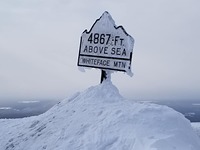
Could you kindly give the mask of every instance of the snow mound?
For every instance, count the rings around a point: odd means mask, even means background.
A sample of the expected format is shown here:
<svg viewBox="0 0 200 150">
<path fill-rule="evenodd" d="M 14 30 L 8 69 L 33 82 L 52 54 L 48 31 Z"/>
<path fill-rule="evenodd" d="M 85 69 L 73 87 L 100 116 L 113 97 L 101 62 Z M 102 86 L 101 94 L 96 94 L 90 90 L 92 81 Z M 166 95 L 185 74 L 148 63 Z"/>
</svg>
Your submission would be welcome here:
<svg viewBox="0 0 200 150">
<path fill-rule="evenodd" d="M 39 116 L 32 117 L 21 119 L 0 119 L 0 149 L 5 150 L 69 150 L 176 150 L 199 150 L 200 146 L 200 141 L 199 139 L 191 127 L 190 123 L 184 116 L 170 108 L 158 105 L 146 103 L 137 103 L 124 99 L 119 93 L 118 89 L 110 82 L 104 82 L 103 84 L 93 87 L 91 87 L 83 92 L 79 92 L 57 104 L 47 112 Z"/>
<path fill-rule="evenodd" d="M 192 126 L 195 131 L 200 138 L 200 122 L 194 122 L 190 124 L 192 125 Z"/>
</svg>

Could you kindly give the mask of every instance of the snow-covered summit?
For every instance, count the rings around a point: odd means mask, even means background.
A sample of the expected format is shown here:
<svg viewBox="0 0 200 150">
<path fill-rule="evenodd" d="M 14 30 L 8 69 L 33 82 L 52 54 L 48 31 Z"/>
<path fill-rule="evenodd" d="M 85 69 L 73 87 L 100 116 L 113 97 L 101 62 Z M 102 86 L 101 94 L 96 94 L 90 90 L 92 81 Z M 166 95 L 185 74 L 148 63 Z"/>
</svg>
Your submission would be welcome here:
<svg viewBox="0 0 200 150">
<path fill-rule="evenodd" d="M 120 95 L 118 90 L 109 80 L 100 85 L 89 88 L 83 92 L 79 92 L 55 105 L 55 106 L 45 113 L 39 116 L 32 117 L 21 119 L 0 119 L 0 149 L 5 150 L 69 150 L 176 150 L 199 150 L 200 146 L 200 140 L 194 132 L 188 120 L 184 118 L 184 116 L 170 108 L 158 105 L 146 103 L 138 103 L 127 100 Z"/>
</svg>

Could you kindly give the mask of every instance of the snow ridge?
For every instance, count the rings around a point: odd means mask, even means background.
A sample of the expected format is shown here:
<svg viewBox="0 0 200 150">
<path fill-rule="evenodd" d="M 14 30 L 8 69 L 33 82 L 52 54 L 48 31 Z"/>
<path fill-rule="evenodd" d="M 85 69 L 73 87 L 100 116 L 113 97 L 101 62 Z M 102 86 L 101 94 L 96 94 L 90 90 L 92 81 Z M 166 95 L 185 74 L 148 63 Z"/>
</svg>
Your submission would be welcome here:
<svg viewBox="0 0 200 150">
<path fill-rule="evenodd" d="M 120 95 L 118 89 L 109 81 L 107 81 L 102 84 L 89 88 L 83 92 L 79 92 L 55 105 L 55 106 L 45 113 L 41 115 L 22 119 L 0 119 L 0 149 L 5 150 L 54 150 L 175 150 L 199 150 L 200 146 L 200 140 L 194 132 L 189 121 L 181 114 L 168 107 L 147 103 L 138 103 L 127 100 Z"/>
</svg>

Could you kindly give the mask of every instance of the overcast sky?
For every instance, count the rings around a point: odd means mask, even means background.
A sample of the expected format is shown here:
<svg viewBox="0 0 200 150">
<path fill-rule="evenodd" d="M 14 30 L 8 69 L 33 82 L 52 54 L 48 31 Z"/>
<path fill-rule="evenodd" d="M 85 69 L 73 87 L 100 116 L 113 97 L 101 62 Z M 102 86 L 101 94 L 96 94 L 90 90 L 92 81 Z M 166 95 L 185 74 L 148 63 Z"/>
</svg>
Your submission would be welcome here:
<svg viewBox="0 0 200 150">
<path fill-rule="evenodd" d="M 112 74 L 112 83 L 117 86 L 123 96 L 128 98 L 146 100 L 156 99 L 157 100 L 170 99 L 174 100 L 179 99 L 200 99 L 200 41 L 200 0 L 112 0 L 28 0 L 0 0 L 0 100 L 13 100 L 62 99 L 86 88 L 99 84 L 100 80 L 100 70 L 94 69 L 86 70 L 85 73 L 78 71 L 77 62 L 80 38 L 82 33 L 85 29 L 90 29 L 95 20 L 99 18 L 104 11 L 108 11 L 115 21 L 116 25 L 122 25 L 125 29 L 135 40 L 132 64 L 132 70 L 135 76 L 131 77 L 123 73 L 119 72 Z"/>
</svg>

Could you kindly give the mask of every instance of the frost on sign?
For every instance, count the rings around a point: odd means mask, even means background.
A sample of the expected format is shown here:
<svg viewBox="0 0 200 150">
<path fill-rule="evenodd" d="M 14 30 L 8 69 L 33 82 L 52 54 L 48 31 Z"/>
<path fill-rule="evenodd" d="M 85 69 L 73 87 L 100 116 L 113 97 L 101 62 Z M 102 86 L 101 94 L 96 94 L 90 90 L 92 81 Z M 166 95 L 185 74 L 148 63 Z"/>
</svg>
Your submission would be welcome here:
<svg viewBox="0 0 200 150">
<path fill-rule="evenodd" d="M 132 74 L 131 69 L 132 52 L 133 50 L 134 40 L 125 30 L 122 26 L 116 26 L 114 21 L 111 16 L 108 12 L 104 12 L 102 16 L 98 19 L 95 22 L 92 27 L 89 31 L 85 30 L 82 34 L 80 43 L 78 61 L 78 66 L 97 68 L 105 70 L 112 70 L 121 71 L 125 72 L 130 75 Z"/>
</svg>

